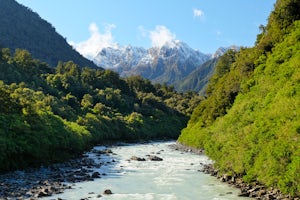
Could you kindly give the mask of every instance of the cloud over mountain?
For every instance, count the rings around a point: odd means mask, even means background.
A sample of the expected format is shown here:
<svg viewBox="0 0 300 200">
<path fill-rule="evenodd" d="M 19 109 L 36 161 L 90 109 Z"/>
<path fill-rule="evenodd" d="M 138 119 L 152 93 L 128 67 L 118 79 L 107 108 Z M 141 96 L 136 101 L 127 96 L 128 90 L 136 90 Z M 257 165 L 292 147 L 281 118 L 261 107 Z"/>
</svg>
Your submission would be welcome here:
<svg viewBox="0 0 300 200">
<path fill-rule="evenodd" d="M 97 54 L 99 52 L 103 49 L 108 47 L 117 48 L 118 45 L 113 36 L 112 31 L 117 26 L 113 24 L 105 24 L 103 33 L 100 31 L 96 23 L 91 23 L 89 26 L 90 37 L 87 40 L 79 42 L 70 41 L 69 43 L 79 52 L 84 56 L 89 59 L 93 59 Z M 151 42 L 152 47 L 162 47 L 163 45 L 176 39 L 176 35 L 173 33 L 166 27 L 162 25 L 157 25 L 154 30 L 146 30 L 143 26 L 139 26 L 138 29 L 143 37 L 148 38 Z"/>
<path fill-rule="evenodd" d="M 112 29 L 116 28 L 116 25 L 112 24 L 106 24 L 104 28 L 104 32 L 102 33 L 100 32 L 98 27 L 96 23 L 91 23 L 89 26 L 90 37 L 85 41 L 80 42 L 76 43 L 72 41 L 69 42 L 74 48 L 84 56 L 87 58 L 91 59 L 95 57 L 100 50 L 107 47 L 113 47 L 117 45 L 112 34 Z"/>
<path fill-rule="evenodd" d="M 167 27 L 160 25 L 159 25 L 155 27 L 155 30 L 150 31 L 149 36 L 150 39 L 153 47 L 162 47 L 165 43 L 170 42 L 176 39 L 176 35 L 170 31 Z"/>
</svg>

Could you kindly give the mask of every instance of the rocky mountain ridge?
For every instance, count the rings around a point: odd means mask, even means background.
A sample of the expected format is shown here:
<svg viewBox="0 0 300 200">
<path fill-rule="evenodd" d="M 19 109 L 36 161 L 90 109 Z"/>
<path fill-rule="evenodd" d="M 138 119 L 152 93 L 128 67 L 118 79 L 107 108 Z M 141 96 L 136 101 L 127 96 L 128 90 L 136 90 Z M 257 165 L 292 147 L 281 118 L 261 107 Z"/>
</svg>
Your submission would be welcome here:
<svg viewBox="0 0 300 200">
<path fill-rule="evenodd" d="M 205 54 L 192 48 L 182 41 L 174 40 L 165 43 L 163 46 L 146 49 L 142 47 L 135 47 L 130 45 L 126 46 L 108 47 L 101 50 L 93 60 L 100 67 L 111 69 L 118 72 L 121 76 L 126 77 L 133 75 L 140 75 L 150 80 L 155 83 L 165 83 L 169 85 L 174 85 L 176 89 L 181 91 L 192 90 L 199 92 L 204 88 L 213 71 L 217 58 L 224 54 L 227 50 L 231 49 L 238 50 L 239 48 L 235 46 L 225 47 L 221 47 L 213 54 Z M 189 78 L 192 74 L 194 76 L 198 76 L 201 78 Z M 207 68 L 207 62 L 211 63 L 211 67 Z M 204 83 L 198 84 L 197 82 L 201 81 Z M 189 82 L 193 80 L 193 84 Z M 184 87 L 180 85 L 184 83 Z"/>
</svg>

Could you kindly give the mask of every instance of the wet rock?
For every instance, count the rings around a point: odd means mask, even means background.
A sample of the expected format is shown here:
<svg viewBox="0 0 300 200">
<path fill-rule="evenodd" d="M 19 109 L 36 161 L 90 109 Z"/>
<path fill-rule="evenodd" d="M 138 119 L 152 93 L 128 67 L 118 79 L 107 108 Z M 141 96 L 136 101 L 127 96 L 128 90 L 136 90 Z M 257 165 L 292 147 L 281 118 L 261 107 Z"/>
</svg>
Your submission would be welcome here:
<svg viewBox="0 0 300 200">
<path fill-rule="evenodd" d="M 41 192 L 39 193 L 38 193 L 37 197 L 40 198 L 48 196 L 47 193 Z"/>
<path fill-rule="evenodd" d="M 267 194 L 267 191 L 264 189 L 261 190 L 257 192 L 257 196 L 260 197 L 265 196 L 263 195 Z"/>
<path fill-rule="evenodd" d="M 100 173 L 98 172 L 94 172 L 91 177 L 94 178 L 100 178 Z"/>
<path fill-rule="evenodd" d="M 104 190 L 103 194 L 108 195 L 109 195 L 113 194 L 111 190 L 109 189 L 105 189 L 107 190 Z"/>
<path fill-rule="evenodd" d="M 106 148 L 105 153 L 111 154 L 109 153 L 113 153 L 111 149 L 107 149 Z"/>
<path fill-rule="evenodd" d="M 63 182 L 75 183 L 85 181 L 91 181 L 95 178 L 100 178 L 100 173 L 92 170 L 94 168 L 99 168 L 104 164 L 98 163 L 93 159 L 89 158 L 87 155 L 83 155 L 78 158 L 73 159 L 63 163 L 58 163 L 51 165 L 48 167 L 43 167 L 21 171 L 10 172 L 10 173 L 0 175 L 0 199 L 36 199 L 55 194 L 61 194 L 64 190 L 73 188 L 70 185 L 63 184 Z M 111 150 L 106 150 L 102 153 L 111 153 Z"/>
<path fill-rule="evenodd" d="M 163 161 L 163 159 L 157 156 L 150 155 L 148 158 L 149 160 L 154 161 Z"/>
<path fill-rule="evenodd" d="M 141 158 L 136 156 L 132 156 L 130 159 L 130 160 L 141 161 L 146 161 L 146 159 L 145 158 Z"/>
<path fill-rule="evenodd" d="M 106 154 L 107 155 L 108 154 L 112 154 L 113 153 L 111 149 L 107 149 L 101 150 L 93 149 L 91 152 L 97 155 Z"/>
<path fill-rule="evenodd" d="M 292 197 L 289 195 L 285 195 L 281 193 L 278 189 L 270 188 L 268 188 L 258 182 L 254 182 L 250 184 L 244 182 L 241 176 L 234 175 L 232 176 L 227 174 L 219 175 L 219 171 L 212 166 L 214 165 L 208 164 L 200 163 L 201 167 L 200 172 L 204 173 L 209 174 L 218 178 L 220 181 L 225 182 L 234 186 L 238 188 L 240 188 L 241 192 L 238 196 L 243 197 L 247 197 L 259 199 L 264 200 L 276 200 L 293 200 L 297 199 L 300 200 L 298 197 Z"/>
<path fill-rule="evenodd" d="M 232 176 L 228 175 L 229 174 L 225 174 L 221 176 L 220 180 L 223 182 L 227 182 L 232 179 Z"/>
<path fill-rule="evenodd" d="M 240 197 L 249 197 L 249 193 L 247 192 L 241 192 L 241 193 L 237 195 Z"/>
<path fill-rule="evenodd" d="M 177 144 L 168 145 L 173 149 L 179 151 L 186 152 L 190 152 L 198 154 L 203 154 L 204 152 L 204 150 L 202 149 L 200 149 L 189 147 L 179 143 L 175 143 Z"/>
</svg>

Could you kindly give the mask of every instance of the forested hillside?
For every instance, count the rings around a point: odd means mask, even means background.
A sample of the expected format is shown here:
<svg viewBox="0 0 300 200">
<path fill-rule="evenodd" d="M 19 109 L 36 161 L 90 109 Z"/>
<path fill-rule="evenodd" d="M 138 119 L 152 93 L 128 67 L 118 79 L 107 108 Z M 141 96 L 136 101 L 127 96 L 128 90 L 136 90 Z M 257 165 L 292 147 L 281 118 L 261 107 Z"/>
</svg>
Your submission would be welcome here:
<svg viewBox="0 0 300 200">
<path fill-rule="evenodd" d="M 9 48 L 13 51 L 18 48 L 27 49 L 36 58 L 47 63 L 54 68 L 60 60 L 66 62 L 71 60 L 83 67 L 91 67 L 98 68 L 95 64 L 82 56 L 69 45 L 64 37 L 58 34 L 52 25 L 44 20 L 36 13 L 35 13 L 30 9 L 19 4 L 14 0 L 0 0 L 0 48 Z"/>
<path fill-rule="evenodd" d="M 199 148 L 204 148 L 206 152 L 215 162 L 215 166 L 223 173 L 240 176 L 249 183 L 256 181 L 269 187 L 279 188 L 284 193 L 299 196 L 300 192 L 300 11 L 300 0 L 278 0 L 273 11 L 270 15 L 267 26 L 260 26 L 262 32 L 258 35 L 255 47 L 242 49 L 238 52 L 228 51 L 218 62 L 214 74 L 209 83 L 207 90 L 207 98 L 199 104 L 193 113 L 187 127 L 183 131 L 178 140 L 184 144 Z"/>
<path fill-rule="evenodd" d="M 88 68 L 83 68 L 71 61 L 67 62 L 60 62 L 55 69 L 40 61 L 33 58 L 28 51 L 17 49 L 13 55 L 10 49 L 0 49 L 0 149 L 0 172 L 65 160 L 81 153 L 92 145 L 113 141 L 134 141 L 154 139 L 177 138 L 181 130 L 186 124 L 193 107 L 199 103 L 200 99 L 195 93 L 181 94 L 176 93 L 173 88 L 162 85 L 152 85 L 149 81 L 137 76 L 125 79 L 121 79 L 117 73 L 107 70 L 99 70 Z"/>
<path fill-rule="evenodd" d="M 182 80 L 175 82 L 174 85 L 177 91 L 183 92 L 186 91 L 195 91 L 202 95 L 206 94 L 205 93 L 206 87 L 210 78 L 212 75 L 218 58 L 214 58 L 204 63 L 198 68 L 192 72 Z"/>
</svg>

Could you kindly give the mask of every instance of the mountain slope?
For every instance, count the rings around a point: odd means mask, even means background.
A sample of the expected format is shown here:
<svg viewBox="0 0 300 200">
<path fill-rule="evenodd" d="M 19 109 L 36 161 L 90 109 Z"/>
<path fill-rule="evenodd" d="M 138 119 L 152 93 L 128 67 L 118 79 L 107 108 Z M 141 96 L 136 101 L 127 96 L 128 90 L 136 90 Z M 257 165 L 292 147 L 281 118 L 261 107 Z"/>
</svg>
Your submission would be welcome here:
<svg viewBox="0 0 300 200">
<path fill-rule="evenodd" d="M 257 38 L 256 47 L 244 49 L 234 55 L 226 54 L 222 57 L 223 61 L 217 66 L 215 73 L 210 80 L 207 91 L 208 98 L 200 103 L 193 113 L 187 127 L 182 131 L 179 141 L 184 144 L 200 148 L 205 148 L 207 154 L 216 161 L 215 166 L 223 173 L 241 177 L 246 181 L 254 184 L 258 182 L 268 187 L 278 188 L 281 192 L 291 194 L 291 199 L 295 196 L 300 196 L 300 109 L 300 16 L 299 12 L 300 6 L 300 0 L 277 0 L 274 11 L 270 15 L 267 27 Z"/>
<path fill-rule="evenodd" d="M 41 18 L 38 14 L 33 12 L 29 9 L 19 4 L 14 0 L 0 0 L 0 46 L 9 48 L 14 51 L 16 48 L 27 49 L 34 57 L 46 62 L 52 66 L 56 66 L 59 61 L 67 61 L 71 60 L 82 66 L 96 67 L 93 63 L 82 56 L 71 47 L 62 36 L 58 34 L 53 26 Z"/>
<path fill-rule="evenodd" d="M 121 76 L 140 75 L 156 83 L 166 83 L 170 85 L 174 84 L 176 81 L 180 81 L 198 67 L 202 64 L 210 59 L 210 56 L 202 53 L 189 47 L 187 44 L 179 41 L 171 41 L 160 47 L 154 47 L 147 50 L 140 48 L 128 46 L 129 47 L 121 47 L 116 49 L 110 48 L 106 48 L 99 52 L 93 61 L 99 66 L 112 69 L 120 73 Z"/>
<path fill-rule="evenodd" d="M 208 82 L 213 73 L 215 66 L 217 62 L 218 58 L 214 58 L 204 63 L 192 72 L 186 77 L 183 80 L 175 82 L 174 86 L 177 90 L 181 92 L 188 91 L 195 91 L 202 95 L 204 95 L 205 94 L 205 90 Z"/>
</svg>

